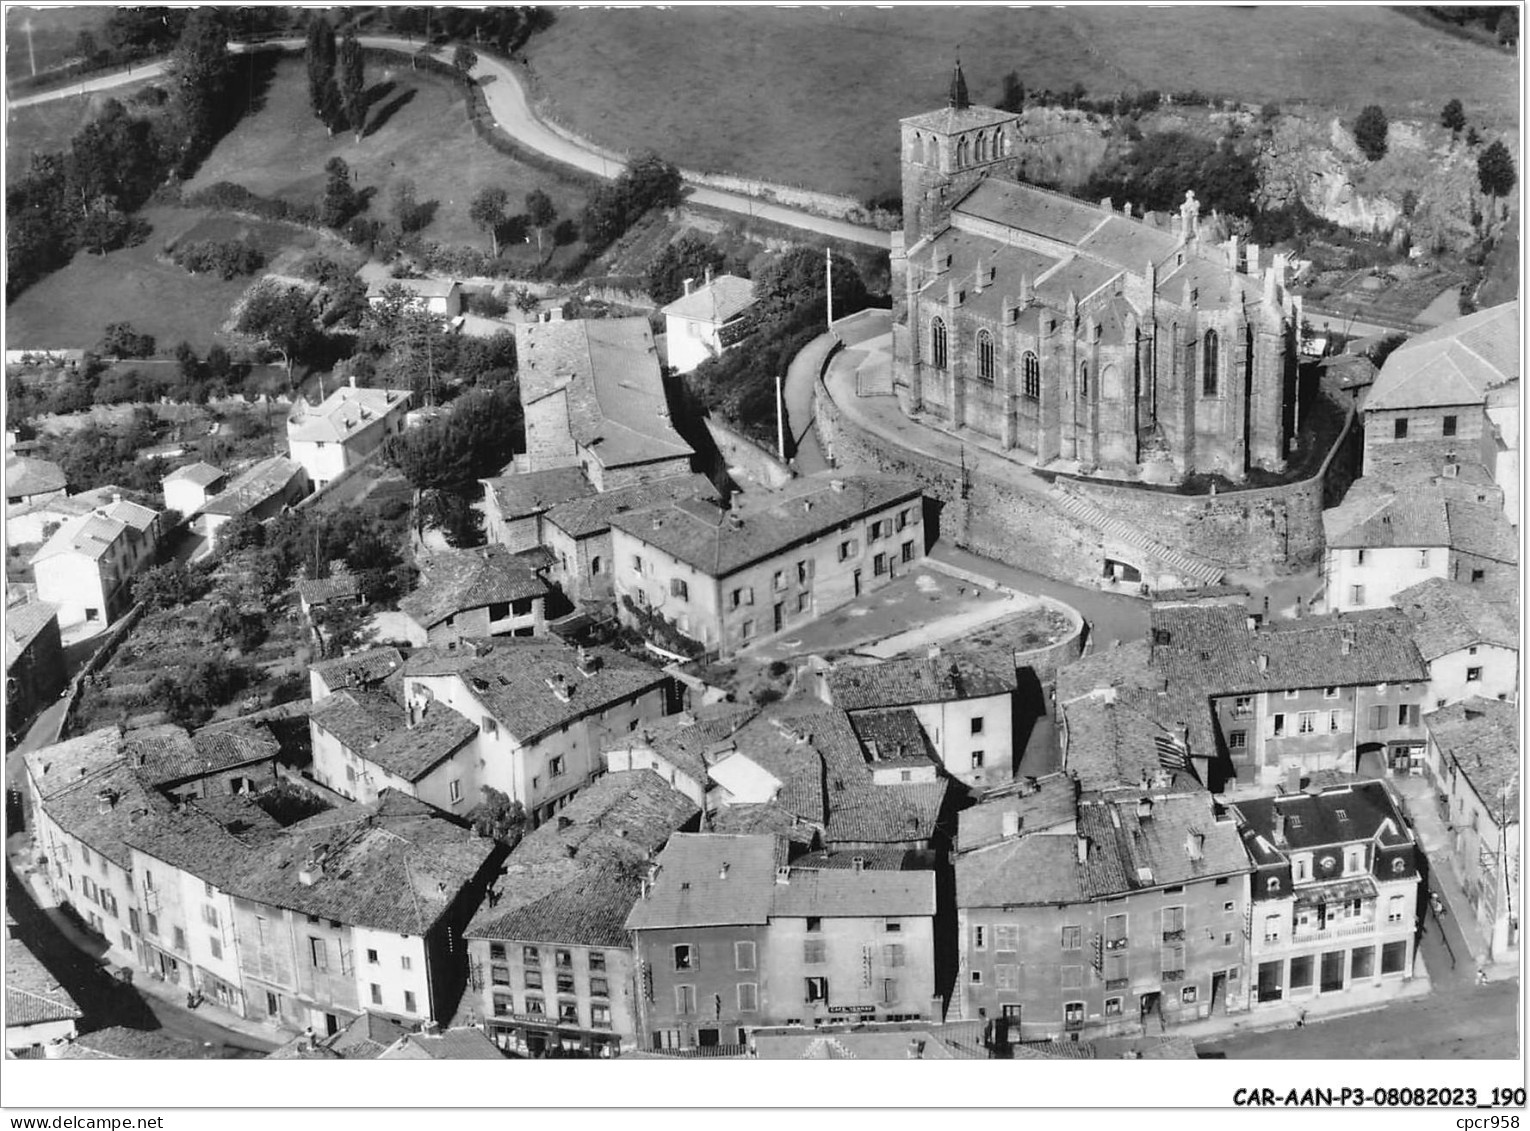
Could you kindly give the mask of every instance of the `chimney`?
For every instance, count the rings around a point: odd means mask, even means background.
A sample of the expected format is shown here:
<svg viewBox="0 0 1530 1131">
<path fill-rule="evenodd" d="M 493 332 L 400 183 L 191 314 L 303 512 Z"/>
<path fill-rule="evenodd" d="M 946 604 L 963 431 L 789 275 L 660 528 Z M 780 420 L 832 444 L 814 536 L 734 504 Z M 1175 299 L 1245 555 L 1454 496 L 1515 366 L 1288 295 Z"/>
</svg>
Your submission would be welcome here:
<svg viewBox="0 0 1530 1131">
<path fill-rule="evenodd" d="M 695 281 L 693 277 L 688 277 L 683 280 L 684 295 L 689 296 L 692 292 Z"/>
<path fill-rule="evenodd" d="M 114 790 L 108 789 L 101 789 L 97 794 L 98 814 L 105 814 L 115 807 L 117 796 Z"/>
<path fill-rule="evenodd" d="M 980 254 L 977 260 L 977 264 L 974 273 L 974 294 L 981 294 L 988 279 L 988 269 L 984 257 Z"/>
<path fill-rule="evenodd" d="M 728 876 L 730 865 L 726 860 L 721 865 L 719 871 L 719 879 L 726 880 Z"/>
<path fill-rule="evenodd" d="M 1277 847 L 1286 847 L 1288 843 L 1286 832 L 1286 817 L 1277 811 L 1274 818 L 1273 840 Z"/>
<path fill-rule="evenodd" d="M 425 1036 L 439 1036 L 441 1029 L 439 1022 L 434 1020 L 426 1020 L 421 1026 L 420 1033 Z"/>
<path fill-rule="evenodd" d="M 1138 800 L 1137 811 L 1137 816 L 1140 821 L 1152 819 L 1153 811 L 1153 800 L 1149 797 L 1144 797 Z"/>
<path fill-rule="evenodd" d="M 705 279 L 705 285 L 709 286 L 713 283 L 714 271 L 712 266 L 708 265 L 705 269 L 704 277 Z"/>
<path fill-rule="evenodd" d="M 857 855 L 852 857 L 852 871 L 858 873 L 864 871 L 865 867 L 865 860 L 863 856 Z"/>
<path fill-rule="evenodd" d="M 781 885 L 789 885 L 791 869 L 789 865 L 779 865 L 776 870 L 776 884 Z"/>
<path fill-rule="evenodd" d="M 1089 841 L 1087 837 L 1080 836 L 1076 838 L 1077 858 L 1079 865 L 1087 864 L 1088 860 L 1089 846 Z"/>
<path fill-rule="evenodd" d="M 1293 763 L 1287 767 L 1284 782 L 1287 792 L 1294 794 L 1301 792 L 1302 780 L 1302 772 L 1300 763 Z"/>
<path fill-rule="evenodd" d="M 317 1047 L 315 1031 L 311 1026 L 304 1029 L 303 1035 L 305 1046 L 308 1051 L 314 1051 Z"/>
<path fill-rule="evenodd" d="M 1256 659 L 1257 668 L 1260 673 L 1267 673 L 1269 665 L 1269 657 L 1267 653 L 1258 653 Z"/>
<path fill-rule="evenodd" d="M 1002 837 L 1011 838 L 1018 835 L 1020 827 L 1020 813 L 1013 811 L 1007 811 L 1002 814 Z"/>
<path fill-rule="evenodd" d="M 1191 861 L 1200 861 L 1203 857 L 1204 835 L 1196 831 L 1191 831 L 1186 835 L 1185 848 L 1187 856 Z"/>
<path fill-rule="evenodd" d="M 353 389 L 357 387 L 356 384 L 356 377 L 354 373 L 352 373 L 349 378 L 349 387 Z"/>
<path fill-rule="evenodd" d="M 922 1059 L 925 1042 L 916 1037 L 911 1037 L 908 1048 L 907 1057 L 910 1059 Z"/>
</svg>

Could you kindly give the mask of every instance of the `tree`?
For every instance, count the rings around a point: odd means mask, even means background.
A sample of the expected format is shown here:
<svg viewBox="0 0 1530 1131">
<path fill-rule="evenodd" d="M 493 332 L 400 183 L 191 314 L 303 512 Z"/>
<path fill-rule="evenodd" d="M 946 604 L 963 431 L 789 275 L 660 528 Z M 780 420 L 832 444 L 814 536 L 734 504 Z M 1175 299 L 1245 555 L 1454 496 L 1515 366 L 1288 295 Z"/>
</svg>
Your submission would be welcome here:
<svg viewBox="0 0 1530 1131">
<path fill-rule="evenodd" d="M 467 814 L 475 832 L 484 837 L 496 840 L 511 846 L 517 843 L 526 830 L 528 823 L 524 807 L 520 802 L 511 800 L 508 795 L 490 786 L 481 786 L 483 801 Z"/>
<path fill-rule="evenodd" d="M 171 561 L 160 565 L 152 566 L 137 575 L 132 582 L 133 602 L 147 602 L 150 608 L 159 609 L 183 606 L 200 598 L 206 591 L 208 583 L 205 574 L 199 570 L 193 571 L 180 561 Z"/>
<path fill-rule="evenodd" d="M 1468 147 L 1476 147 L 1480 142 L 1480 136 L 1475 126 L 1468 128 L 1466 139 L 1466 143 Z"/>
<path fill-rule="evenodd" d="M 1005 111 L 1017 113 L 1024 109 L 1025 95 L 1025 89 L 1019 75 L 1016 71 L 1010 71 L 1003 78 L 1003 91 L 998 108 Z"/>
<path fill-rule="evenodd" d="M 1506 7 L 1499 19 L 1497 30 L 1497 42 L 1501 45 L 1517 44 L 1519 34 L 1519 16 L 1517 8 Z"/>
<path fill-rule="evenodd" d="M 81 248 L 104 256 L 107 252 L 126 245 L 134 229 L 134 220 L 117 207 L 112 197 L 101 194 L 92 201 L 77 225 L 76 237 Z"/>
<path fill-rule="evenodd" d="M 418 202 L 415 184 L 411 178 L 403 177 L 393 182 L 390 191 L 390 200 L 391 212 L 402 233 L 412 233 L 423 227 L 425 210 Z"/>
<path fill-rule="evenodd" d="M 557 211 L 549 195 L 539 188 L 529 191 L 525 199 L 527 219 L 537 234 L 538 252 L 542 252 L 544 231 L 557 220 Z"/>
<path fill-rule="evenodd" d="M 696 235 L 687 233 L 665 247 L 649 266 L 646 276 L 647 290 L 652 300 L 662 306 L 674 301 L 683 294 L 686 279 L 701 279 L 708 269 L 720 270 L 727 260 L 722 252 Z"/>
<path fill-rule="evenodd" d="M 1505 196 L 1514 188 L 1517 178 L 1512 156 L 1501 140 L 1496 140 L 1482 151 L 1478 160 L 1478 179 L 1482 191 L 1495 199 Z"/>
<path fill-rule="evenodd" d="M 231 96 L 235 67 L 229 51 L 226 9 L 199 7 L 190 10 L 169 66 L 176 79 L 176 112 L 182 124 L 180 172 L 188 175 L 237 111 L 239 100 Z"/>
<path fill-rule="evenodd" d="M 348 28 L 339 48 L 340 89 L 346 117 L 358 141 L 362 137 L 366 119 L 365 66 L 363 53 L 353 28 Z"/>
<path fill-rule="evenodd" d="M 156 346 L 156 340 L 152 335 L 136 333 L 129 322 L 115 322 L 107 325 L 97 350 L 102 356 L 120 358 L 141 358 L 153 356 Z"/>
<path fill-rule="evenodd" d="M 327 97 L 328 88 L 333 84 L 337 57 L 335 33 L 332 24 L 322 12 L 312 12 L 308 23 L 305 50 L 305 59 L 310 105 L 316 117 L 333 133 L 334 123 Z"/>
<path fill-rule="evenodd" d="M 318 336 L 309 295 L 301 287 L 287 287 L 273 280 L 268 280 L 256 288 L 246 301 L 237 323 L 237 330 L 264 342 L 282 357 L 290 389 L 292 385 L 292 370 L 295 359 L 312 347 Z"/>
<path fill-rule="evenodd" d="M 1387 139 L 1389 124 L 1386 114 L 1380 106 L 1372 104 L 1363 108 L 1356 120 L 1353 129 L 1354 138 L 1357 146 L 1369 161 L 1378 161 L 1386 154 L 1388 146 Z"/>
<path fill-rule="evenodd" d="M 321 222 L 327 227 L 340 229 L 359 209 L 357 195 L 351 183 L 351 170 L 342 158 L 334 156 L 325 164 L 326 185 L 321 204 Z"/>
<path fill-rule="evenodd" d="M 506 221 L 506 209 L 508 205 L 508 194 L 505 189 L 495 186 L 486 186 L 470 202 L 469 215 L 474 225 L 490 234 L 492 253 L 497 259 L 500 252 L 499 233 Z"/>
<path fill-rule="evenodd" d="M 1453 135 L 1459 135 L 1466 123 L 1464 111 L 1461 101 L 1454 97 L 1444 105 L 1441 112 L 1440 123 L 1442 127 L 1450 130 Z"/>
<path fill-rule="evenodd" d="M 85 62 L 89 63 L 94 61 L 99 52 L 97 42 L 93 34 L 87 29 L 81 29 L 76 38 L 75 51 Z"/>
<path fill-rule="evenodd" d="M 463 74 L 466 78 L 477 64 L 478 60 L 477 53 L 465 43 L 459 43 L 456 47 L 453 54 L 453 66 Z"/>
</svg>

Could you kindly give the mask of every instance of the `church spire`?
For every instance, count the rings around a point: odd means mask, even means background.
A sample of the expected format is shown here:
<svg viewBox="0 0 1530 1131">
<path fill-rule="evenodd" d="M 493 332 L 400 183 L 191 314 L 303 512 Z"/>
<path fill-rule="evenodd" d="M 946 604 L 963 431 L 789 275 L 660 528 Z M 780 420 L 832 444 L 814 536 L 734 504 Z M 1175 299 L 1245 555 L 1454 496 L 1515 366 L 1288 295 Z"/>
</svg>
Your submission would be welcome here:
<svg viewBox="0 0 1530 1131">
<path fill-rule="evenodd" d="M 948 104 L 952 109 L 966 109 L 970 107 L 970 101 L 967 86 L 958 57 L 956 61 L 951 81 Z"/>
</svg>

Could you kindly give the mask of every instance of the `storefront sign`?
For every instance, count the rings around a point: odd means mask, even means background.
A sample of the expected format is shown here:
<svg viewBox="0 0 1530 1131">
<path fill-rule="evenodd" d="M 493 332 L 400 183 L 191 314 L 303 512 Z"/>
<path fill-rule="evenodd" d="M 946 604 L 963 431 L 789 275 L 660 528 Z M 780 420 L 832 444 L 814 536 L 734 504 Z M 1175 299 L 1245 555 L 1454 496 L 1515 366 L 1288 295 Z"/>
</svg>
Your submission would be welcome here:
<svg viewBox="0 0 1530 1131">
<path fill-rule="evenodd" d="M 875 1013 L 875 1007 L 866 1005 L 832 1005 L 828 1007 L 828 1012 L 832 1014 L 860 1014 L 862 1015 Z"/>
</svg>

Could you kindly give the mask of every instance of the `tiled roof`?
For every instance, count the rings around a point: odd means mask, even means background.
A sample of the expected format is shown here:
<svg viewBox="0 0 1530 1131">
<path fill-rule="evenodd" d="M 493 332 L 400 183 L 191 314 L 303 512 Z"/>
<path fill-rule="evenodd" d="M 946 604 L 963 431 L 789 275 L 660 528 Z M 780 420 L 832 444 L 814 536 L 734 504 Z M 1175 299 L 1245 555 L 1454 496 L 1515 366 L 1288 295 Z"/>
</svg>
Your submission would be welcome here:
<svg viewBox="0 0 1530 1131">
<path fill-rule="evenodd" d="M 1439 709 L 1424 716 L 1424 722 L 1443 754 L 1460 768 L 1488 812 L 1509 815 L 1500 824 L 1518 823 L 1520 808 L 1520 746 L 1518 732 L 1518 706 L 1509 703 L 1477 697 Z"/>
<path fill-rule="evenodd" d="M 610 750 L 646 746 L 702 786 L 706 785 L 708 767 L 735 748 L 729 741 L 732 734 L 758 713 L 757 708 L 729 703 L 639 723 L 638 731 L 609 738 L 604 748 Z"/>
<path fill-rule="evenodd" d="M 851 717 L 851 724 L 861 741 L 868 763 L 877 768 L 924 766 L 939 762 L 938 755 L 912 708 L 900 708 L 860 711 Z"/>
<path fill-rule="evenodd" d="M 487 898 L 464 933 L 466 937 L 523 942 L 622 948 L 629 945 L 624 923 L 640 894 L 639 876 L 622 872 L 611 861 L 587 865 L 572 860 L 554 861 L 529 866 L 518 863 L 513 854 L 507 874 L 497 884 L 503 893 L 491 904 Z"/>
<path fill-rule="evenodd" d="M 900 123 L 937 132 L 948 133 L 980 128 L 1010 121 L 1016 118 L 1015 114 L 989 107 L 977 105 L 969 105 L 961 108 L 946 107 L 901 119 Z"/>
<path fill-rule="evenodd" d="M 349 687 L 324 698 L 316 704 L 309 715 L 315 724 L 336 738 L 343 747 L 359 757 L 404 780 L 414 783 L 477 736 L 479 727 L 442 702 L 428 701 L 411 726 L 407 711 L 387 695 Z"/>
<path fill-rule="evenodd" d="M 1408 617 L 1394 609 L 1310 617 L 1297 620 L 1267 622 L 1256 629 L 1248 627 L 1245 611 L 1225 606 L 1159 605 L 1152 610 L 1153 665 L 1171 680 L 1182 679 L 1212 695 L 1390 682 L 1407 683 L 1427 678 L 1427 670 L 1412 641 Z M 1266 657 L 1263 668 L 1258 657 Z"/>
<path fill-rule="evenodd" d="M 951 782 L 943 778 L 932 782 L 878 785 L 866 784 L 850 786 L 841 791 L 830 787 L 827 793 L 829 812 L 825 830 L 825 844 L 849 842 L 884 843 L 923 842 L 935 835 Z"/>
<path fill-rule="evenodd" d="M 785 863 L 791 852 L 791 845 L 810 847 L 818 840 L 817 828 L 782 806 L 774 803 L 730 804 L 715 812 L 710 819 L 710 827 L 707 831 L 742 835 L 751 834 L 767 834 L 777 839 L 777 863 Z"/>
<path fill-rule="evenodd" d="M 646 317 L 517 324 L 515 328 L 522 405 L 528 407 L 559 390 L 566 390 L 570 430 L 576 443 L 593 451 L 605 467 L 689 456 L 692 451 L 671 425 L 656 348 Z"/>
<path fill-rule="evenodd" d="M 318 673 L 332 692 L 347 687 L 364 686 L 379 683 L 404 667 L 403 655 L 395 648 L 384 647 L 310 664 L 310 671 Z"/>
<path fill-rule="evenodd" d="M 63 471 L 59 465 L 45 459 L 21 456 L 7 456 L 4 466 L 4 485 L 6 498 L 23 497 L 66 490 L 66 479 Z"/>
<path fill-rule="evenodd" d="M 717 490 L 705 475 L 691 473 L 572 499 L 553 506 L 546 512 L 546 521 L 575 539 L 588 537 L 608 531 L 614 516 L 691 498 L 714 500 L 718 498 Z"/>
<path fill-rule="evenodd" d="M 422 576 L 418 588 L 399 602 L 399 609 L 422 627 L 429 628 L 456 614 L 494 604 L 547 596 L 550 590 L 546 582 L 502 545 L 492 544 L 472 549 L 440 551 L 421 562 Z"/>
<path fill-rule="evenodd" d="M 123 753 L 149 782 L 162 787 L 256 762 L 274 759 L 279 751 L 279 742 L 262 726 L 248 724 L 189 735 L 180 727 L 167 724 L 127 732 L 123 740 Z"/>
<path fill-rule="evenodd" d="M 471 1026 L 444 1030 L 437 1034 L 409 1033 L 378 1056 L 380 1060 L 408 1059 L 451 1060 L 505 1060 L 505 1055 L 482 1030 Z"/>
<path fill-rule="evenodd" d="M 1060 705 L 1065 722 L 1064 765 L 1085 792 L 1138 787 L 1142 782 L 1173 781 L 1177 774 L 1179 788 L 1196 788 L 1189 760 L 1189 744 L 1177 730 L 1168 729 L 1135 703 L 1132 698 L 1109 691 L 1077 698 Z"/>
<path fill-rule="evenodd" d="M 936 901 L 934 871 L 870 870 L 805 870 L 793 867 L 787 883 L 773 883 L 770 913 L 773 917 L 881 917 L 934 916 Z"/>
<path fill-rule="evenodd" d="M 966 852 L 1004 839 L 1004 815 L 1011 812 L 1017 817 L 1017 835 L 1027 835 L 1072 824 L 1077 816 L 1078 783 L 1068 773 L 1056 772 L 1034 780 L 1033 787 L 1008 788 L 1002 793 L 986 796 L 975 805 L 960 812 L 957 851 Z"/>
<path fill-rule="evenodd" d="M 389 1046 L 408 1033 L 409 1029 L 395 1019 L 370 1011 L 365 1011 L 334 1036 L 325 1042 L 328 1048 L 346 1059 L 375 1059 Z"/>
<path fill-rule="evenodd" d="M 61 554 L 78 553 L 90 558 L 101 558 L 131 528 L 141 533 L 148 530 L 158 516 L 158 512 L 124 499 L 116 499 L 80 516 L 65 521 L 33 556 L 30 562 L 37 563 Z"/>
<path fill-rule="evenodd" d="M 554 729 L 613 704 L 624 702 L 669 679 L 663 672 L 612 649 L 601 647 L 589 648 L 586 655 L 600 665 L 588 674 L 579 672 L 579 650 L 554 639 L 509 639 L 472 642 L 455 652 L 437 648 L 417 650 L 405 664 L 406 676 L 458 676 L 498 721 L 521 743 L 528 743 Z M 569 695 L 566 702 L 557 695 L 550 683 L 561 680 Z"/>
<path fill-rule="evenodd" d="M 1518 563 L 1518 531 L 1506 514 L 1498 507 L 1450 498 L 1447 502 L 1447 512 L 1452 549 L 1504 563 Z"/>
<path fill-rule="evenodd" d="M 1325 358 L 1318 363 L 1323 375 L 1331 380 L 1341 388 L 1345 390 L 1372 385 L 1378 373 L 1377 367 L 1366 357 L 1356 354 L 1341 354 Z"/>
<path fill-rule="evenodd" d="M 7 671 L 17 661 L 50 623 L 56 623 L 58 606 L 47 602 L 31 601 L 22 604 L 12 605 L 4 611 L 5 660 Z"/>
<path fill-rule="evenodd" d="M 1486 599 L 1481 590 L 1461 583 L 1440 578 L 1433 578 L 1412 586 L 1394 595 L 1391 602 L 1409 617 L 1414 641 L 1424 659 L 1430 661 L 1472 645 L 1487 644 L 1518 650 L 1519 640 L 1516 607 L 1513 603 L 1500 606 Z"/>
<path fill-rule="evenodd" d="M 1352 503 L 1347 499 L 1344 504 L 1324 514 L 1325 531 L 1330 548 L 1447 547 L 1451 543 L 1446 497 L 1437 489 L 1426 488 L 1401 494 L 1364 492 Z"/>
<path fill-rule="evenodd" d="M 1366 410 L 1484 404 L 1488 388 L 1519 379 L 1520 309 L 1518 299 L 1456 319 L 1417 336 L 1393 352 L 1384 363 L 1366 401 Z"/>
<path fill-rule="evenodd" d="M 827 673 L 827 685 L 834 704 L 849 711 L 971 699 L 1011 693 L 1018 687 L 1012 650 L 990 648 L 946 653 L 938 656 L 890 660 L 874 664 L 837 667 Z"/>
<path fill-rule="evenodd" d="M 778 491 L 743 494 L 731 513 L 709 503 L 686 501 L 633 514 L 613 516 L 610 524 L 690 565 L 709 577 L 721 577 L 841 527 L 867 514 L 921 497 L 918 483 L 878 476 L 807 477 L 796 479 Z M 886 544 L 895 548 L 895 539 Z"/>
<path fill-rule="evenodd" d="M 1362 781 L 1316 793 L 1304 792 L 1236 801 L 1232 807 L 1242 823 L 1272 844 L 1276 843 L 1276 814 L 1285 817 L 1284 837 L 1290 849 L 1300 850 L 1378 839 L 1385 846 L 1406 844 L 1411 840 L 1405 823 L 1392 802 L 1384 782 Z"/>
<path fill-rule="evenodd" d="M 77 783 L 88 775 L 120 761 L 122 757 L 121 729 L 114 725 L 97 729 L 81 736 L 26 752 L 24 758 L 30 778 L 43 798 Z"/>
<path fill-rule="evenodd" d="M 7 1028 L 17 1026 L 80 1018 L 83 1014 L 74 999 L 43 965 L 23 941 L 13 936 L 7 939 L 4 950 L 5 970 L 5 1024 Z"/>
<path fill-rule="evenodd" d="M 287 436 L 289 441 L 308 441 L 343 442 L 388 413 L 402 411 L 407 405 L 412 394 L 406 391 L 343 386 L 333 392 L 318 406 L 310 406 L 306 400 L 299 400 L 287 421 Z"/>
<path fill-rule="evenodd" d="M 625 925 L 632 930 L 723 925 L 762 925 L 767 922 L 772 902 L 776 865 L 775 837 L 766 835 L 674 834 L 658 859 L 660 870 L 647 898 L 636 901 Z"/>
<path fill-rule="evenodd" d="M 119 1026 L 113 1026 L 83 1034 L 75 1038 L 61 1053 L 61 1059 L 205 1059 L 205 1052 L 197 1042 L 172 1036 L 160 1030 L 148 1031 Z"/>
<path fill-rule="evenodd" d="M 595 489 L 579 467 L 561 467 L 536 472 L 506 475 L 480 480 L 486 490 L 493 494 L 503 519 L 508 521 L 544 512 L 557 504 L 595 494 Z"/>
<path fill-rule="evenodd" d="M 511 859 L 528 862 L 554 859 L 611 857 L 622 860 L 643 859 L 658 851 L 675 831 L 695 818 L 699 807 L 686 796 L 671 788 L 654 770 L 642 769 L 606 774 L 585 788 L 553 817 L 523 839 Z"/>
<path fill-rule="evenodd" d="M 150 823 L 170 807 L 169 801 L 145 783 L 124 758 L 118 760 L 47 796 L 42 803 L 44 811 L 66 832 L 125 870 L 131 867 L 127 841 L 139 828 Z"/>
<path fill-rule="evenodd" d="M 1217 819 L 1210 794 L 1154 797 L 1145 815 L 1137 801 L 1081 800 L 1076 837 L 1035 833 L 959 855 L 956 865 L 958 906 L 967 907 L 1054 904 L 1101 899 L 1134 891 L 1178 884 L 1247 870 L 1248 862 L 1236 824 L 1230 819 Z M 1085 862 L 1079 862 L 1079 843 L 1084 842 Z"/>
<path fill-rule="evenodd" d="M 236 517 L 247 513 L 286 491 L 293 480 L 306 476 L 303 466 L 285 456 L 272 456 L 255 464 L 235 478 L 224 490 L 207 501 L 203 507 L 203 513 Z"/>
<path fill-rule="evenodd" d="M 354 598 L 360 595 L 362 591 L 360 578 L 348 572 L 341 572 L 326 578 L 301 580 L 296 583 L 296 588 L 301 600 L 310 606 L 322 605 L 333 600 Z"/>
<path fill-rule="evenodd" d="M 203 488 L 211 486 L 224 478 L 226 473 L 220 469 L 203 461 L 196 461 L 173 470 L 162 478 L 162 483 L 186 481 Z"/>
<path fill-rule="evenodd" d="M 748 279 L 726 274 L 716 277 L 662 308 L 662 313 L 668 316 L 721 325 L 738 316 L 754 303 L 754 284 Z"/>
</svg>

